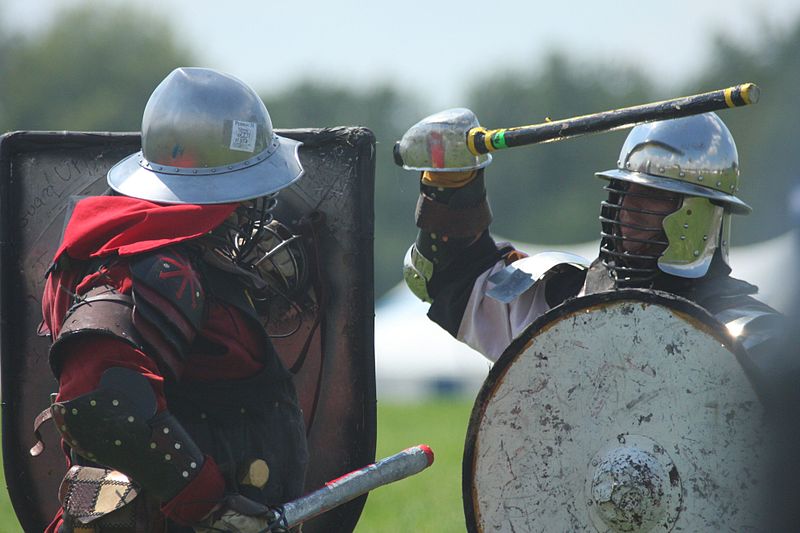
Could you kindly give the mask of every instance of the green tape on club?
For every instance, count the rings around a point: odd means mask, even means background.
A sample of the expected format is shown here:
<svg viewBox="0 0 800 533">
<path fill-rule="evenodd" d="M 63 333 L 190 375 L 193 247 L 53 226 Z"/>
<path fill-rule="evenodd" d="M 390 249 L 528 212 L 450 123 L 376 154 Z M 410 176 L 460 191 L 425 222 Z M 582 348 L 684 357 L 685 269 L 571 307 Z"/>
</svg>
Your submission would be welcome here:
<svg viewBox="0 0 800 533">
<path fill-rule="evenodd" d="M 497 149 L 502 149 L 507 148 L 505 137 L 505 130 L 501 130 L 493 135 L 491 140 L 491 144 Z"/>
</svg>

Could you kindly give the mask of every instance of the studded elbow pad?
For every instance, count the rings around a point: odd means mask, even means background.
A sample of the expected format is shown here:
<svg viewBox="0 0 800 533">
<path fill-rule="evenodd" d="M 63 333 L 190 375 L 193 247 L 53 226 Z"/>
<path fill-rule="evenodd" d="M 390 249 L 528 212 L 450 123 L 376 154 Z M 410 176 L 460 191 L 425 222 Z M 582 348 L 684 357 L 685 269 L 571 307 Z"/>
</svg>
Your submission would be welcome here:
<svg viewBox="0 0 800 533">
<path fill-rule="evenodd" d="M 156 414 L 156 398 L 151 386 L 145 377 L 130 369 L 114 367 L 105 371 L 96 390 L 72 400 L 53 404 L 51 410 L 59 431 L 68 445 L 79 455 L 93 462 L 119 471 L 129 476 L 157 499 L 163 502 L 170 500 L 196 476 L 202 466 L 204 455 L 175 417 L 166 411 Z"/>
</svg>

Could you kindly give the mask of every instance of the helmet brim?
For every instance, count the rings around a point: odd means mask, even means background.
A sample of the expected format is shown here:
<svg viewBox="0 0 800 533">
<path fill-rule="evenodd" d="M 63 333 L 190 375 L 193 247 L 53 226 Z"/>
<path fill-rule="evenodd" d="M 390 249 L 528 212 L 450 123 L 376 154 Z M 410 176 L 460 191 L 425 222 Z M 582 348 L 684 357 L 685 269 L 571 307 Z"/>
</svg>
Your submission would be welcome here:
<svg viewBox="0 0 800 533">
<path fill-rule="evenodd" d="M 595 173 L 596 177 L 609 180 L 619 180 L 657 189 L 674 192 L 690 196 L 703 197 L 724 204 L 725 208 L 736 214 L 748 214 L 753 210 L 750 206 L 735 196 L 710 188 L 670 178 L 620 169 L 614 169 Z"/>
<path fill-rule="evenodd" d="M 115 164 L 107 174 L 108 185 L 117 192 L 123 195 L 166 204 L 214 204 L 233 203 L 268 195 L 289 186 L 303 175 L 304 171 L 299 158 L 299 148 L 303 143 L 284 137 L 276 136 L 279 142 L 277 149 L 266 158 L 250 166 L 225 172 L 206 173 L 201 169 L 194 169 L 190 174 L 184 169 L 178 174 L 144 167 L 145 161 L 141 150 Z"/>
</svg>

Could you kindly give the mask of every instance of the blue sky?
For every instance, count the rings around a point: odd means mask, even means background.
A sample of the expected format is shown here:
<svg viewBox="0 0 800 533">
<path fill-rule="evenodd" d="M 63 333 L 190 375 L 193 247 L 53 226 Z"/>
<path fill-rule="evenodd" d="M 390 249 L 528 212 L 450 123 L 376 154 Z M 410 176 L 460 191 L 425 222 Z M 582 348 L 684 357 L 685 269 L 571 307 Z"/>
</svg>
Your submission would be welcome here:
<svg viewBox="0 0 800 533">
<path fill-rule="evenodd" d="M 488 3 L 468 0 L 372 0 L 301 1 L 297 0 L 231 0 L 227 2 L 199 2 L 195 0 L 137 0 L 135 5 L 155 18 L 170 19 L 181 41 L 189 45 L 205 65 L 234 74 L 263 92 L 281 89 L 303 78 L 323 79 L 332 83 L 364 87 L 384 82 L 395 83 L 419 95 L 433 106 L 453 107 L 462 103 L 464 85 L 489 73 L 505 69 L 535 69 L 550 50 L 560 49 L 576 60 L 643 66 L 646 72 L 669 87 L 696 73 L 707 61 L 713 36 L 718 33 L 757 46 L 770 31 L 783 31 L 800 16 L 800 3 L 796 0 L 728 0 L 724 2 L 705 0 L 650 1 L 646 0 L 540 2 L 535 0 Z M 59 8 L 82 0 L 1 0 L 0 13 L 9 27 L 31 32 L 47 26 Z M 95 0 L 91 3 L 100 9 L 119 0 Z"/>
</svg>

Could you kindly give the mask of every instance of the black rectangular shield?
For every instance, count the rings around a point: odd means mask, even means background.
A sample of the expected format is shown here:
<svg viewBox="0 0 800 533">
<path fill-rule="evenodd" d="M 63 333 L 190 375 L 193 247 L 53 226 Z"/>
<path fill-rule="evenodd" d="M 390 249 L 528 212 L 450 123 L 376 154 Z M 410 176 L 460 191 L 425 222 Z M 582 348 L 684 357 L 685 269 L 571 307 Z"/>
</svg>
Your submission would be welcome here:
<svg viewBox="0 0 800 533">
<path fill-rule="evenodd" d="M 304 142 L 299 154 L 307 175 L 280 194 L 277 219 L 293 222 L 314 214 L 319 279 L 325 295 L 319 325 L 306 320 L 295 327 L 297 334 L 274 341 L 285 366 L 294 368 L 298 393 L 308 426 L 311 460 L 305 488 L 310 491 L 343 474 L 375 460 L 375 422 L 373 248 L 374 135 L 365 128 L 293 129 L 277 133 Z M 14 132 L 0 137 L 0 365 L 2 381 L 2 418 L 4 470 L 12 502 L 24 531 L 42 531 L 58 507 L 57 488 L 66 470 L 57 432 L 48 423 L 44 427 L 45 453 L 35 458 L 28 453 L 34 442 L 32 427 L 35 416 L 49 405 L 49 395 L 58 389 L 46 359 L 50 340 L 35 335 L 41 319 L 41 297 L 45 274 L 60 239 L 69 200 L 72 196 L 99 194 L 106 189 L 105 173 L 117 161 L 141 148 L 138 133 Z M 353 531 L 365 501 L 362 497 L 304 525 L 306 532 Z"/>
</svg>

